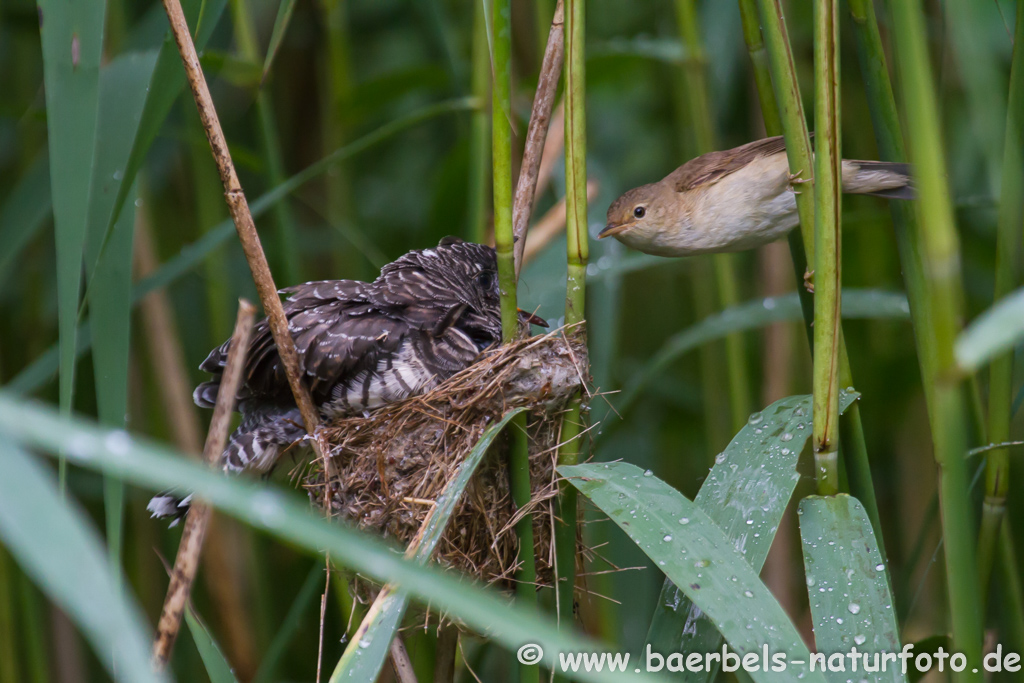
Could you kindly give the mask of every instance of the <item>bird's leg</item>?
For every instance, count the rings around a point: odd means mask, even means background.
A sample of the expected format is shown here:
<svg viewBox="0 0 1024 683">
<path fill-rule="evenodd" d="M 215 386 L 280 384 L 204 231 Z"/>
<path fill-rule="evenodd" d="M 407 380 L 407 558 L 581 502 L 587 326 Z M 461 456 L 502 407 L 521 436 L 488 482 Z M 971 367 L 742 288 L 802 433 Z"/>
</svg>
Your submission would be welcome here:
<svg viewBox="0 0 1024 683">
<path fill-rule="evenodd" d="M 813 182 L 813 178 L 805 179 L 801 177 L 803 171 L 802 169 L 794 173 L 790 173 L 788 177 L 789 186 L 789 190 L 795 194 L 800 194 L 801 190 L 796 186 Z"/>
<path fill-rule="evenodd" d="M 815 290 L 813 281 L 814 271 L 812 270 L 806 270 L 804 274 L 803 279 L 804 285 L 808 292 L 813 294 Z"/>
</svg>

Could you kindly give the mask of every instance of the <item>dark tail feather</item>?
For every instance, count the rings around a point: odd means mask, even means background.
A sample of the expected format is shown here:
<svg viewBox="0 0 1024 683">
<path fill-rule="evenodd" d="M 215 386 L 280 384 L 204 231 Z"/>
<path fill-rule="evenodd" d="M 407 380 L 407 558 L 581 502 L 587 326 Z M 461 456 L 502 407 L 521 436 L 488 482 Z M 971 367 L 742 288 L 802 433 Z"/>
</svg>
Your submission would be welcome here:
<svg viewBox="0 0 1024 683">
<path fill-rule="evenodd" d="M 306 436 L 298 408 L 275 406 L 242 404 L 243 421 L 229 438 L 228 443 L 218 462 L 219 467 L 229 474 L 239 474 L 245 471 L 253 471 L 262 474 L 271 471 L 282 452 Z M 170 526 L 175 526 L 188 511 L 192 495 L 181 498 L 179 493 L 168 491 L 152 498 L 147 506 L 153 517 L 162 518 L 174 518 Z M 214 383 L 207 382 L 197 388 L 194 395 L 198 405 L 201 388 Z"/>
</svg>

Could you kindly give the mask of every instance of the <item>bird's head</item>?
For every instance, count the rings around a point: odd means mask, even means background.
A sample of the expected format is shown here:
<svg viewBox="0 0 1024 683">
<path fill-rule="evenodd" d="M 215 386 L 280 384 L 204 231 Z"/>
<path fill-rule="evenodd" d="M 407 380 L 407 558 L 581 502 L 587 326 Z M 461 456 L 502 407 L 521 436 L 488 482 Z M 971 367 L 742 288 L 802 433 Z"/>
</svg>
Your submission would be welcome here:
<svg viewBox="0 0 1024 683">
<path fill-rule="evenodd" d="M 614 201 L 608 209 L 606 227 L 599 233 L 598 238 L 615 237 L 627 245 L 632 246 L 652 240 L 660 233 L 670 228 L 671 199 L 662 183 L 653 183 L 629 190 Z"/>
</svg>

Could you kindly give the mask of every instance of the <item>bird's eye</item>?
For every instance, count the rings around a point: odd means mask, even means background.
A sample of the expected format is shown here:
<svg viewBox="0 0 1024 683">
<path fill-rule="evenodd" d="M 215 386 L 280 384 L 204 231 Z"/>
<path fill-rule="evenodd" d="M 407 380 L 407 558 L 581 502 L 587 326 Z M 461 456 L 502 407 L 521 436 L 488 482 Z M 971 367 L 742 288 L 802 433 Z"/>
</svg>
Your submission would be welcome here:
<svg viewBox="0 0 1024 683">
<path fill-rule="evenodd" d="M 494 288 L 495 283 L 494 272 L 489 270 L 481 271 L 476 277 L 476 280 L 479 287 L 485 291 L 489 291 Z"/>
<path fill-rule="evenodd" d="M 636 206 L 633 211 L 633 215 L 638 219 L 644 217 L 646 213 L 646 210 L 644 206 Z"/>
</svg>

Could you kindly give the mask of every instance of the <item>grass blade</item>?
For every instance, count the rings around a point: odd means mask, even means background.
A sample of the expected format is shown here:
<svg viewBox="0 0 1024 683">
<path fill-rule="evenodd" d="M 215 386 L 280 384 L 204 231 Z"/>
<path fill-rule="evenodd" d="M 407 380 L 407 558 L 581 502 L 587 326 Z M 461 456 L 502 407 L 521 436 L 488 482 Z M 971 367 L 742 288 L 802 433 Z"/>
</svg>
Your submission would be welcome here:
<svg viewBox="0 0 1024 683">
<path fill-rule="evenodd" d="M 300 625 L 303 614 L 310 604 L 323 580 L 324 570 L 321 564 L 317 563 L 310 571 L 269 646 L 252 683 L 270 683 L 274 678 L 276 670 L 285 652 L 290 641 Z"/>
<path fill-rule="evenodd" d="M 211 683 L 237 683 L 235 676 L 221 649 L 205 624 L 194 611 L 191 605 L 187 605 L 184 616 L 187 625 L 199 652 Z"/>
<path fill-rule="evenodd" d="M 493 591 L 429 566 L 424 567 L 408 560 L 376 538 L 315 514 L 305 499 L 281 494 L 263 485 L 215 473 L 172 450 L 74 419 L 62 418 L 53 410 L 0 393 L 0 434 L 51 454 L 64 450 L 77 465 L 115 475 L 152 490 L 174 489 L 190 490 L 216 508 L 314 554 L 329 552 L 333 560 L 380 582 L 394 582 L 414 598 L 449 613 L 513 651 L 525 643 L 538 643 L 544 648 L 543 666 L 557 666 L 557 652 L 602 651 L 600 643 L 559 630 L 553 622 L 521 609 Z M 623 683 L 628 682 L 665 683 L 665 677 L 623 673 L 578 671 L 567 674 L 575 680 L 599 683 Z"/>
<path fill-rule="evenodd" d="M 397 633 L 408 604 L 408 593 L 390 586 L 385 586 L 369 609 L 369 613 L 346 648 L 331 677 L 330 682 L 376 680 L 387 658 L 391 643 Z M 419 542 L 413 541 L 405 555 L 421 566 L 429 562 L 447 527 L 448 523 L 472 476 L 495 438 L 516 415 L 524 411 L 520 408 L 506 413 L 500 421 L 488 427 L 460 466 L 455 476 L 445 488 L 422 527 Z"/>
<path fill-rule="evenodd" d="M 54 217 L 57 268 L 58 316 L 60 356 L 60 406 L 65 413 L 71 413 L 75 381 L 77 320 L 81 289 L 82 261 L 85 239 L 97 118 L 100 64 L 104 31 L 105 2 L 71 2 L 67 0 L 40 0 L 39 5 L 50 162 L 51 194 Z M 60 483 L 63 490 L 66 467 L 62 459 L 60 467 Z"/>
<path fill-rule="evenodd" d="M 110 426 L 124 428 L 126 419 L 131 306 L 132 252 L 135 210 L 124 212 L 115 224 L 106 251 L 100 256 L 102 241 L 130 149 L 130 143 L 138 126 L 156 53 L 128 53 L 103 68 L 101 73 L 99 115 L 93 164 L 85 255 L 87 275 L 92 284 L 87 293 L 90 313 L 94 324 L 102 331 L 93 345 L 93 365 L 99 421 Z M 123 521 L 123 486 L 119 481 L 104 479 L 104 498 L 108 549 L 113 565 L 120 565 Z"/>
<path fill-rule="evenodd" d="M 971 322 L 966 329 L 961 332 L 956 341 L 955 348 L 957 363 L 964 372 L 974 372 L 997 356 L 1014 348 L 1024 337 L 1024 287 L 1006 296 Z"/>
<path fill-rule="evenodd" d="M 296 0 L 282 0 L 279 5 L 278 12 L 273 26 L 262 73 L 262 81 L 265 82 L 272 66 L 275 57 L 289 25 L 296 4 Z"/>
<path fill-rule="evenodd" d="M 694 501 L 724 532 L 730 544 L 739 549 L 754 570 L 760 572 L 799 478 L 797 467 L 799 457 L 811 433 L 812 400 L 810 396 L 793 396 L 776 402 L 751 418 L 719 456 Z M 647 635 L 647 643 L 657 652 L 664 654 L 677 651 L 713 652 L 721 645 L 721 635 L 713 623 L 703 615 L 699 615 L 690 601 L 668 577 L 664 583 Z M 714 672 L 689 672 L 684 680 L 694 682 L 710 680 Z M 840 410 L 846 411 L 858 395 L 841 392 Z M 799 302 L 793 295 L 794 314 L 799 316 Z"/>
<path fill-rule="evenodd" d="M 143 683 L 165 681 L 164 677 L 154 672 L 150 666 L 147 634 L 149 629 L 139 609 L 121 586 L 115 571 L 104 558 L 102 543 L 94 531 L 82 521 L 88 515 L 72 502 L 62 499 L 51 476 L 41 464 L 9 440 L 0 439 L 0 456 L 4 464 L 4 476 L 0 478 L 0 534 L 5 545 L 35 582 L 76 622 L 93 645 L 99 659 L 115 679 Z M 110 440 L 113 445 L 120 443 L 115 434 Z"/>
<path fill-rule="evenodd" d="M 798 510 L 810 607 L 813 619 L 816 651 L 824 653 L 844 653 L 855 647 L 862 653 L 898 652 L 901 648 L 897 622 L 886 569 L 871 524 L 861 503 L 847 494 L 834 497 L 811 496 L 802 500 Z M 875 674 L 863 673 L 868 681 L 901 683 L 907 679 L 901 668 L 895 665 Z M 836 680 L 848 678 L 844 673 L 835 672 Z"/>
<path fill-rule="evenodd" d="M 0 257 L 0 286 L 2 286 L 9 269 L 17 262 L 22 251 L 43 226 L 52 209 L 51 200 L 50 175 L 47 155 L 42 152 L 11 191 L 0 213 L 0 244 L 5 245 Z"/>
<path fill-rule="evenodd" d="M 715 625 L 734 651 L 741 656 L 750 653 L 762 654 L 765 646 L 771 654 L 785 653 L 786 660 L 809 660 L 809 653 L 794 626 L 738 548 L 702 508 L 659 479 L 627 462 L 558 466 L 558 472 L 623 529 L 629 536 Z M 799 681 L 824 682 L 821 672 L 803 674 L 804 668 L 791 663 L 783 672 L 758 670 L 748 672 L 754 681 L 768 683 L 784 680 Z M 672 652 L 705 653 L 713 650 L 694 650 L 676 645 Z M 643 653 L 650 663 L 650 645 Z"/>
</svg>

